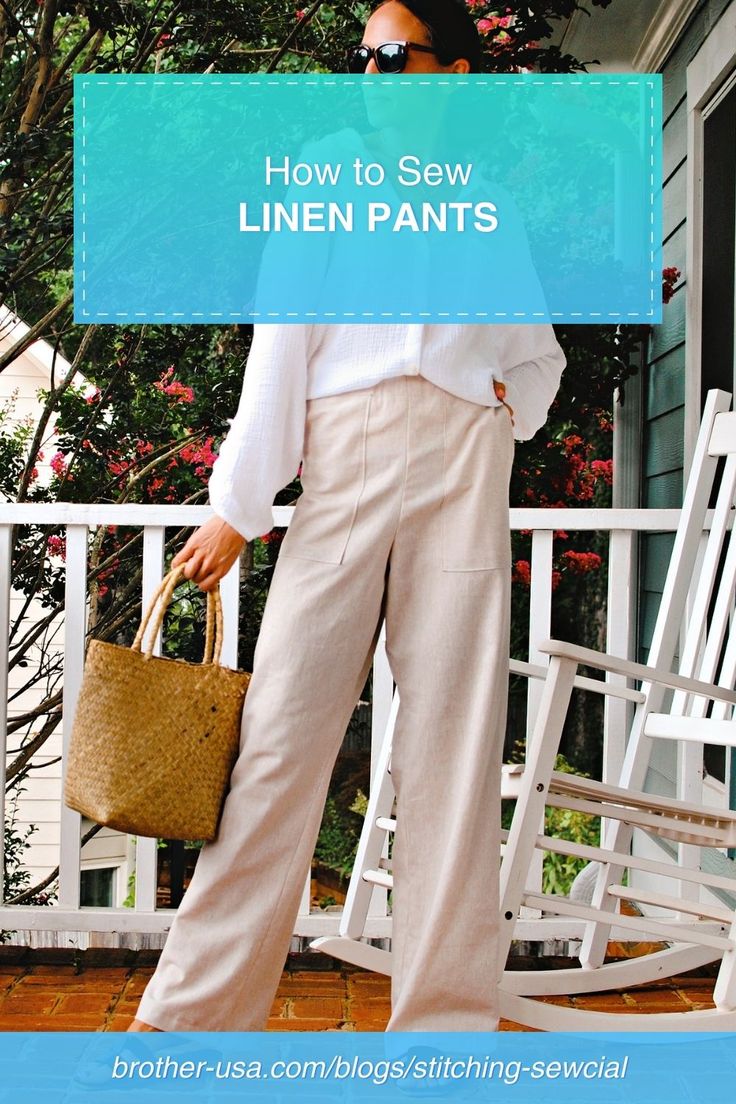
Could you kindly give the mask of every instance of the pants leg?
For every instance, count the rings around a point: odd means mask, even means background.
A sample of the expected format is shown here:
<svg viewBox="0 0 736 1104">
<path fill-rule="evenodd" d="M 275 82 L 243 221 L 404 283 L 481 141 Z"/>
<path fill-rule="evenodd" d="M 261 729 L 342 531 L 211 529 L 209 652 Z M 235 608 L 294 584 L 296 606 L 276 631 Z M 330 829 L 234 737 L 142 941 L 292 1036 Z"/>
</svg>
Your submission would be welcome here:
<svg viewBox="0 0 736 1104">
<path fill-rule="evenodd" d="M 216 839 L 203 845 L 191 880 L 173 920 L 160 959 L 139 1004 L 136 1017 L 161 1030 L 264 1030 L 286 958 L 321 821 L 332 769 L 353 710 L 366 680 L 382 619 L 386 556 L 398 494 L 395 472 L 381 471 L 370 491 L 374 499 L 355 532 L 350 532 L 355 505 L 368 490 L 365 465 L 347 457 L 364 457 L 370 395 L 364 391 L 339 404 L 317 400 L 308 415 L 309 448 L 305 451 L 302 494 L 281 548 L 264 611 L 242 717 L 240 754 L 235 764 Z M 341 556 L 348 535 L 349 555 Z"/>
<path fill-rule="evenodd" d="M 397 793 L 396 824 L 392 853 L 392 1010 L 388 1031 L 495 1031 L 498 1025 L 497 968 L 500 842 L 501 765 L 507 706 L 511 575 L 508 486 L 513 450 L 511 425 L 504 407 L 479 408 L 447 394 L 431 396 L 417 387 L 409 455 L 423 462 L 408 474 L 402 518 L 392 550 L 386 608 L 386 650 L 400 697 L 392 747 L 391 778 Z M 427 479 L 427 462 L 417 438 L 428 439 L 444 414 L 445 433 L 435 463 L 442 457 L 443 479 L 435 466 Z M 438 515 L 442 540 L 436 540 Z"/>
</svg>

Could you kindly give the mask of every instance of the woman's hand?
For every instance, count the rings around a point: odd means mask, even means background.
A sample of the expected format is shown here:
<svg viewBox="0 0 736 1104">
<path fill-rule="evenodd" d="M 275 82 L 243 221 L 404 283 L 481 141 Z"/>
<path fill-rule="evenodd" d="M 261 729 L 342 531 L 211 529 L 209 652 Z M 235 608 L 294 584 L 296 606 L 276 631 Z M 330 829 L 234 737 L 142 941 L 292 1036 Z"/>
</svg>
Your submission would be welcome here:
<svg viewBox="0 0 736 1104">
<path fill-rule="evenodd" d="M 509 404 L 505 402 L 506 388 L 505 384 L 500 381 L 493 380 L 494 391 L 496 396 L 510 413 L 512 426 L 515 425 L 513 414 L 514 414 L 513 408 Z"/>
<path fill-rule="evenodd" d="M 191 535 L 183 547 L 174 557 L 171 562 L 171 568 L 184 564 L 183 575 L 188 579 L 192 580 L 205 592 L 213 590 L 219 581 L 229 570 L 240 554 L 246 541 L 239 532 L 217 515 L 214 515 Z"/>
</svg>

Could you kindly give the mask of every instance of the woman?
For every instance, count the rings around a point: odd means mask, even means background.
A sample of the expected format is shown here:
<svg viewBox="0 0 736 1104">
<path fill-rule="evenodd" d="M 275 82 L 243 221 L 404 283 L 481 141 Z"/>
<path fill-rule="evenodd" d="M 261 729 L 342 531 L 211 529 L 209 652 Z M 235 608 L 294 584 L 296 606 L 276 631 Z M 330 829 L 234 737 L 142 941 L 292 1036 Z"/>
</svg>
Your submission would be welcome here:
<svg viewBox="0 0 736 1104">
<path fill-rule="evenodd" d="M 245 541 L 271 530 L 273 496 L 301 470 L 303 490 L 283 541 L 265 607 L 243 714 L 241 745 L 217 838 L 204 846 L 130 1030 L 264 1030 L 283 968 L 315 845 L 334 762 L 368 671 L 384 617 L 387 654 L 401 698 L 393 739 L 392 778 L 397 794 L 397 823 L 393 846 L 392 1011 L 387 1030 L 495 1030 L 498 1022 L 496 949 L 500 836 L 500 768 L 506 716 L 511 573 L 508 492 L 514 437 L 528 439 L 544 422 L 566 361 L 549 325 L 258 325 L 255 330 L 240 403 L 208 484 L 214 516 L 193 534 L 172 562 L 207 592 L 238 558 Z M 456 0 L 387 0 L 373 11 L 351 69 L 465 73 L 481 69 L 481 47 L 473 20 Z"/>
</svg>

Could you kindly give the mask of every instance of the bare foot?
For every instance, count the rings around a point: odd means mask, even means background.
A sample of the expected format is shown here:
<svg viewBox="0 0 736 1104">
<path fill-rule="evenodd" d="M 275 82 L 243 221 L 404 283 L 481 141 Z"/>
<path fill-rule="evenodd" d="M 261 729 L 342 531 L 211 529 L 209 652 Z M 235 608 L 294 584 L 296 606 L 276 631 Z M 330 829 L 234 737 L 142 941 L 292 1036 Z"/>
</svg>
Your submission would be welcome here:
<svg viewBox="0 0 736 1104">
<path fill-rule="evenodd" d="M 159 1032 L 162 1030 L 149 1025 L 143 1021 L 134 1018 L 127 1031 L 152 1032 Z"/>
</svg>

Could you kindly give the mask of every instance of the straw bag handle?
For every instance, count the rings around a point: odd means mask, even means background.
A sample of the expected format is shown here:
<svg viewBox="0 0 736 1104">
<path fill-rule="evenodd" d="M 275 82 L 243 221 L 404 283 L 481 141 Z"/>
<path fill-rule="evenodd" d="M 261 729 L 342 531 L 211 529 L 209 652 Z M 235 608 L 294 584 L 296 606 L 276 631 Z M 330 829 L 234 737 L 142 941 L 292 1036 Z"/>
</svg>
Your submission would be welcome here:
<svg viewBox="0 0 736 1104">
<path fill-rule="evenodd" d="M 152 656 L 153 643 L 159 631 L 167 608 L 171 600 L 173 592 L 183 573 L 183 564 L 170 570 L 159 584 L 144 614 L 132 646 L 134 650 L 141 651 L 143 638 L 152 613 L 158 602 L 158 607 L 153 625 L 153 630 L 144 654 L 148 657 Z M 207 612 L 204 656 L 201 663 L 220 662 L 223 631 L 223 617 L 219 581 L 214 590 L 207 592 Z"/>
</svg>

